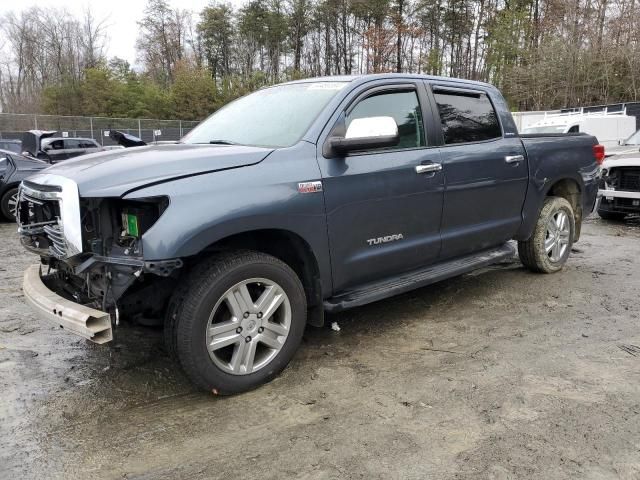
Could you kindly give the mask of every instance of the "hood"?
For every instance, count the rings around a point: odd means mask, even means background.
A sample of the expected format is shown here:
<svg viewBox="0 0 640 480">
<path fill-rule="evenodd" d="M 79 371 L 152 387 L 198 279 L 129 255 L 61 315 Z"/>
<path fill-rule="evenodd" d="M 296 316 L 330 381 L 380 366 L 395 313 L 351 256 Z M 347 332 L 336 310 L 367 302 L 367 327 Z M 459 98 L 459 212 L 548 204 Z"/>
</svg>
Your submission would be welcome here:
<svg viewBox="0 0 640 480">
<path fill-rule="evenodd" d="M 603 163 L 602 168 L 609 169 L 619 167 L 640 167 L 640 155 L 636 155 L 632 156 L 616 157 L 609 158 Z"/>
<path fill-rule="evenodd" d="M 259 163 L 271 153 L 273 149 L 245 146 L 176 144 L 170 145 L 149 146 L 115 150 L 85 155 L 73 160 L 66 160 L 42 171 L 71 179 L 77 184 L 81 196 L 90 197 L 106 197 L 121 196 L 128 192 L 153 184 L 165 182 L 175 178 L 207 173 Z"/>
<path fill-rule="evenodd" d="M 634 155 L 637 157 L 640 152 L 640 147 L 637 145 L 618 145 L 620 146 L 606 147 L 605 152 L 607 158 L 614 157 L 624 156 L 629 155 Z"/>
</svg>

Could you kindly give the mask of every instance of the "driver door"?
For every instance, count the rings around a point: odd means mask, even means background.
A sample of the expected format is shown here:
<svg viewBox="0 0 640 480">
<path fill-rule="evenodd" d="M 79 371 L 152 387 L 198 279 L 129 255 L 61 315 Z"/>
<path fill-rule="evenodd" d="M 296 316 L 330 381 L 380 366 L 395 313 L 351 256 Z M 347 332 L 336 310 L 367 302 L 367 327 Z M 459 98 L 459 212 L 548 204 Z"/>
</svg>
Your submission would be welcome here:
<svg viewBox="0 0 640 480">
<path fill-rule="evenodd" d="M 375 148 L 326 157 L 327 153 L 319 153 L 319 161 L 323 182 L 333 272 L 334 294 L 352 287 L 375 281 L 430 264 L 438 258 L 440 250 L 440 228 L 444 185 L 443 176 L 439 169 L 440 155 L 439 148 L 430 146 L 424 122 L 432 119 L 426 97 L 419 84 L 409 82 L 365 89 L 354 98 L 347 99 L 339 118 L 345 120 L 342 126 L 336 124 L 334 131 L 346 130 L 345 137 L 349 137 L 349 125 L 355 119 L 379 117 L 393 117 L 398 128 L 399 142 L 395 147 Z"/>
</svg>

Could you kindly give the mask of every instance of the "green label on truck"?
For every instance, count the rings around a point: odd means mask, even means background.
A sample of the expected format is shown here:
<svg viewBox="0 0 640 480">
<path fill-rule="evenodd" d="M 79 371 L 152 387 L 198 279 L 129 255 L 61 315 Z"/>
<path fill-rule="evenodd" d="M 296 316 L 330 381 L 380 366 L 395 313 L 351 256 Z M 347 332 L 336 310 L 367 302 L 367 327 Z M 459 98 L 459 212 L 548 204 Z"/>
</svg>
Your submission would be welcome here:
<svg viewBox="0 0 640 480">
<path fill-rule="evenodd" d="M 126 221 L 124 222 L 126 231 L 127 234 L 134 237 L 138 237 L 139 232 L 138 225 L 137 216 L 130 214 L 126 213 L 122 215 L 124 216 Z"/>
</svg>

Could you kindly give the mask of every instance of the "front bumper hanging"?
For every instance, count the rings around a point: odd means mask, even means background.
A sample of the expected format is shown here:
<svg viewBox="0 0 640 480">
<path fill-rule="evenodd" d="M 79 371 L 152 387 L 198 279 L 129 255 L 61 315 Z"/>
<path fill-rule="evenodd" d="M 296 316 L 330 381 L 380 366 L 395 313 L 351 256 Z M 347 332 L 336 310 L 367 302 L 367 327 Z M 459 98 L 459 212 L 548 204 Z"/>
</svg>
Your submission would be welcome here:
<svg viewBox="0 0 640 480">
<path fill-rule="evenodd" d="M 44 283 L 41 277 L 41 265 L 31 265 L 24 274 L 23 289 L 26 299 L 42 318 L 76 334 L 98 344 L 105 344 L 113 339 L 111 319 L 108 313 L 73 302 L 62 297 L 49 289 Z"/>
</svg>

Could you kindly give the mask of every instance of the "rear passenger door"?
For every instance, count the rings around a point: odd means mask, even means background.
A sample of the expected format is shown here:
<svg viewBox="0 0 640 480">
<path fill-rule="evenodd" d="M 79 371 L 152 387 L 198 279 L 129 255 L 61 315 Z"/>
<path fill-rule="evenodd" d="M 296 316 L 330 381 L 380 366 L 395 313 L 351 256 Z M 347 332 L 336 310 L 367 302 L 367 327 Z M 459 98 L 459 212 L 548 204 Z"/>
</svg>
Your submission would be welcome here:
<svg viewBox="0 0 640 480">
<path fill-rule="evenodd" d="M 528 169 L 524 148 L 518 137 L 504 137 L 502 127 L 488 91 L 478 88 L 461 88 L 449 85 L 435 84 L 430 87 L 442 133 L 441 159 L 446 184 L 444 198 L 442 225 L 442 258 L 446 259 L 501 244 L 514 237 L 522 221 L 521 215 L 528 181 Z"/>
</svg>

